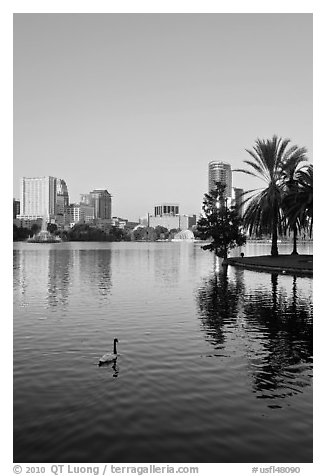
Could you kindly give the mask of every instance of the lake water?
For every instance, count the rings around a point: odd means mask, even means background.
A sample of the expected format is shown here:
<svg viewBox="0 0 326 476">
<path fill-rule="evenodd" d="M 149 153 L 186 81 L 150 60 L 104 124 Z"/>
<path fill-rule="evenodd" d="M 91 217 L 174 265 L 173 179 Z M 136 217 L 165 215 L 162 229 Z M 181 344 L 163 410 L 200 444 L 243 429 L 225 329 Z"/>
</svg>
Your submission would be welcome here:
<svg viewBox="0 0 326 476">
<path fill-rule="evenodd" d="M 212 254 L 193 243 L 65 243 L 50 245 L 14 243 L 14 462 L 172 462 L 234 462 L 312 462 L 312 278 L 256 272 L 228 266 L 227 276 L 220 272 Z M 116 365 L 97 366 L 99 357 L 111 349 L 114 337 L 119 339 L 118 349 L 119 355 Z M 244 254 L 269 254 L 270 245 L 248 245 Z M 280 254 L 290 251 L 287 245 L 279 245 Z M 300 252 L 311 253 L 313 249 L 301 246 Z"/>
</svg>

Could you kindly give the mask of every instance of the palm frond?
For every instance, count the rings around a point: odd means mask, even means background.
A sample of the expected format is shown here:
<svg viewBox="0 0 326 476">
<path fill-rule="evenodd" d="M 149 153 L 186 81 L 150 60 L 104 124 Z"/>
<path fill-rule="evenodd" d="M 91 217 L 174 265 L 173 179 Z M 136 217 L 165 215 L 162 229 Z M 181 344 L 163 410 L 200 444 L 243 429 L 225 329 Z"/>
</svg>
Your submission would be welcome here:
<svg viewBox="0 0 326 476">
<path fill-rule="evenodd" d="M 246 209 L 244 215 L 244 223 L 250 233 L 264 230 L 271 232 L 273 229 L 273 240 L 275 240 L 276 230 L 281 232 L 288 223 L 288 219 L 287 214 L 293 205 L 290 198 L 288 200 L 289 204 L 286 206 L 284 200 L 285 195 L 289 193 L 290 189 L 294 193 L 296 186 L 294 186 L 294 181 L 297 183 L 301 182 L 300 188 L 301 194 L 305 183 L 305 194 L 312 183 L 310 169 L 302 164 L 307 161 L 306 152 L 306 148 L 294 145 L 289 147 L 290 139 L 280 137 L 273 135 L 272 139 L 257 139 L 252 149 L 246 149 L 246 152 L 251 156 L 251 160 L 245 160 L 244 162 L 250 169 L 235 169 L 234 172 L 241 172 L 254 177 L 264 180 L 267 184 L 266 188 L 252 190 L 248 191 L 242 195 L 242 205 L 246 205 Z"/>
<path fill-rule="evenodd" d="M 244 173 L 251 176 L 261 179 L 261 177 L 253 172 L 245 169 L 233 169 L 232 172 L 239 172 Z"/>
</svg>

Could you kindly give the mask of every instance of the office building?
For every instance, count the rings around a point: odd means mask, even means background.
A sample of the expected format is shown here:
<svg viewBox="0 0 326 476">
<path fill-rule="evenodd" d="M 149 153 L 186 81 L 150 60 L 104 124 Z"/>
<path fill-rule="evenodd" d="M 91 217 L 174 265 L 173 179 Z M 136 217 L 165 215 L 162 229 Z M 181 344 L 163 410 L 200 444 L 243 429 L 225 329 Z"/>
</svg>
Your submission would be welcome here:
<svg viewBox="0 0 326 476">
<path fill-rule="evenodd" d="M 85 204 L 81 203 L 79 204 L 70 204 L 66 209 L 66 215 L 67 219 L 65 220 L 70 224 L 70 228 L 71 227 L 78 223 L 80 224 L 93 222 L 94 216 L 94 209 L 92 206 Z"/>
<path fill-rule="evenodd" d="M 211 161 L 208 165 L 208 192 L 215 190 L 216 186 L 216 182 L 220 182 L 226 185 L 225 193 L 227 198 L 232 199 L 232 176 L 231 165 L 223 162 Z"/>
<path fill-rule="evenodd" d="M 243 189 L 234 187 L 232 189 L 232 206 L 236 207 L 238 211 L 240 216 L 243 216 L 244 208 L 243 204 L 242 203 L 244 199 L 243 195 L 244 191 Z"/>
<path fill-rule="evenodd" d="M 179 204 L 175 203 L 169 203 L 165 202 L 154 206 L 154 215 L 148 215 L 148 226 L 154 228 L 157 226 L 161 226 L 168 229 L 168 230 L 175 229 L 185 230 L 189 229 L 196 224 L 196 216 L 181 215 L 180 212 Z"/>
<path fill-rule="evenodd" d="M 173 203 L 161 203 L 163 204 L 156 205 L 154 208 L 154 216 L 174 216 L 179 214 L 179 204 Z"/>
<path fill-rule="evenodd" d="M 69 205 L 69 198 L 68 189 L 66 183 L 63 179 L 57 179 L 57 186 L 56 209 L 56 221 L 58 225 L 63 225 L 66 223 L 67 219 L 67 209 Z"/>
<path fill-rule="evenodd" d="M 107 190 L 101 189 L 94 189 L 90 194 L 90 205 L 94 207 L 94 218 L 97 219 L 110 220 L 112 215 L 111 216 L 112 210 L 112 198 L 110 194 Z"/>
<path fill-rule="evenodd" d="M 17 215 L 21 214 L 20 213 L 20 201 L 15 199 L 14 197 L 13 202 L 13 219 L 16 219 Z"/>
<path fill-rule="evenodd" d="M 157 216 L 149 215 L 148 219 L 149 223 L 148 226 L 154 228 L 158 226 L 161 226 L 170 230 L 174 229 L 179 230 L 184 230 L 191 229 L 196 223 L 196 215 L 191 216 L 185 215 L 167 215 Z"/>
<path fill-rule="evenodd" d="M 55 220 L 56 213 L 57 193 L 57 178 L 49 176 L 47 177 L 35 177 L 31 178 L 23 177 L 21 180 L 20 203 L 20 214 L 16 217 L 25 220 L 35 220 L 39 218 L 45 219 L 47 223 Z"/>
<path fill-rule="evenodd" d="M 63 179 L 57 179 L 57 196 L 56 203 L 57 211 L 57 215 L 64 215 L 65 211 L 69 204 L 69 198 L 68 189 L 66 183 Z"/>
</svg>

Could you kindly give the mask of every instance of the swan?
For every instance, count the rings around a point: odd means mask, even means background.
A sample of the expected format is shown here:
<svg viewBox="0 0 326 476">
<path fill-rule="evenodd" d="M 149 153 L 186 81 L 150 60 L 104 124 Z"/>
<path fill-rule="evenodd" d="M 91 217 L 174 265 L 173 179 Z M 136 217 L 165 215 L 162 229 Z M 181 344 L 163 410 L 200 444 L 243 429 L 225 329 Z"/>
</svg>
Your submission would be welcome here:
<svg viewBox="0 0 326 476">
<path fill-rule="evenodd" d="M 107 353 L 102 356 L 99 360 L 99 361 L 98 365 L 100 366 L 106 363 L 108 363 L 115 362 L 117 358 L 118 354 L 117 353 L 117 346 L 118 340 L 116 337 L 113 342 L 113 353 Z"/>
</svg>

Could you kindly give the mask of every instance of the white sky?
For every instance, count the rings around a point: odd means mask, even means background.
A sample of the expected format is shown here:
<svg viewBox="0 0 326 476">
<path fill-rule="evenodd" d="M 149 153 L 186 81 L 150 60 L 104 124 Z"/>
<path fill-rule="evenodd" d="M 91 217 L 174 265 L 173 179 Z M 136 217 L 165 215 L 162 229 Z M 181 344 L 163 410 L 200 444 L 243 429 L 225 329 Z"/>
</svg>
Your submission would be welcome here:
<svg viewBox="0 0 326 476">
<path fill-rule="evenodd" d="M 203 195 L 207 189 L 207 170 L 210 159 L 230 162 L 233 168 L 241 167 L 243 159 L 250 158 L 244 149 L 252 147 L 257 138 L 270 138 L 274 134 L 290 138 L 293 143 L 308 148 L 308 157 L 312 160 L 312 14 L 185 14 L 109 14 L 14 14 L 14 161 L 13 194 L 19 198 L 19 177 L 52 175 L 66 180 L 72 201 L 79 201 L 79 194 L 98 188 L 107 188 L 113 196 L 113 214 L 133 220 L 153 210 L 154 204 L 161 201 L 179 202 L 181 213 L 200 213 Z M 251 178 L 239 173 L 234 175 L 233 185 L 247 189 L 255 185 Z"/>
</svg>

